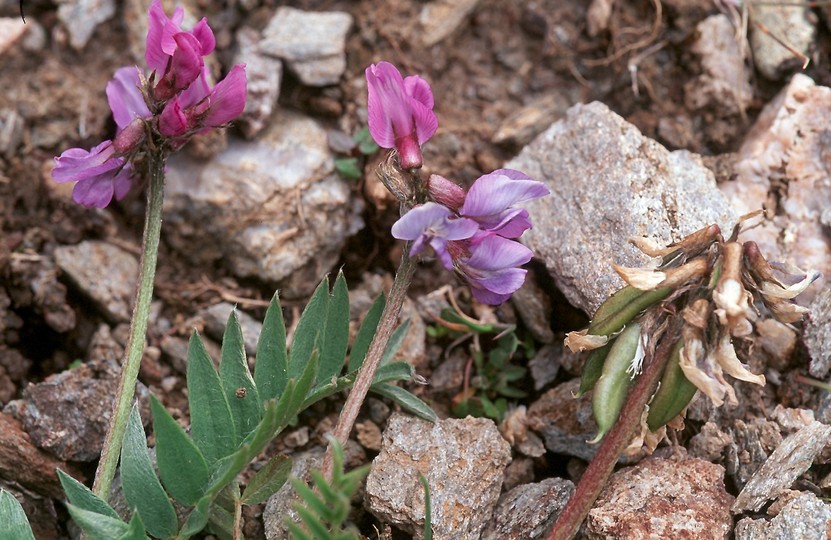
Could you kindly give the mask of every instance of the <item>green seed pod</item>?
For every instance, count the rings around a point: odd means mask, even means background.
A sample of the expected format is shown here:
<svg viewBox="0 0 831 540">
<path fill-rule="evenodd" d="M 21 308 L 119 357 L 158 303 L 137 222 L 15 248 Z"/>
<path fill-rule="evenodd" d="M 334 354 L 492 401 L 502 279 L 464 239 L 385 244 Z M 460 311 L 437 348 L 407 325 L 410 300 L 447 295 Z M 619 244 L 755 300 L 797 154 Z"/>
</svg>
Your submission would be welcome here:
<svg viewBox="0 0 831 540">
<path fill-rule="evenodd" d="M 641 326 L 638 322 L 627 326 L 619 335 L 610 349 L 603 367 L 602 374 L 594 386 L 592 403 L 595 420 L 598 426 L 598 436 L 589 443 L 599 442 L 612 427 L 618 418 L 632 382 L 630 374 L 626 371 L 631 365 L 638 351 L 641 341 Z"/>
<path fill-rule="evenodd" d="M 591 351 L 585 363 L 581 373 L 581 380 L 579 389 L 574 397 L 579 398 L 587 392 L 592 389 L 597 381 L 601 376 L 606 358 L 614 342 L 614 338 L 610 338 L 609 342 L 605 345 L 595 350 Z"/>
<path fill-rule="evenodd" d="M 680 365 L 680 354 L 684 343 L 684 339 L 679 339 L 673 350 L 659 386 L 650 404 L 647 419 L 647 425 L 650 431 L 654 432 L 678 415 L 689 404 L 698 389 L 685 376 Z"/>
<path fill-rule="evenodd" d="M 593 335 L 608 335 L 620 331 L 623 327 L 644 310 L 667 297 L 674 289 L 669 287 L 663 287 L 650 291 L 641 291 L 631 286 L 627 286 L 613 294 L 598 309 L 586 333 Z"/>
</svg>

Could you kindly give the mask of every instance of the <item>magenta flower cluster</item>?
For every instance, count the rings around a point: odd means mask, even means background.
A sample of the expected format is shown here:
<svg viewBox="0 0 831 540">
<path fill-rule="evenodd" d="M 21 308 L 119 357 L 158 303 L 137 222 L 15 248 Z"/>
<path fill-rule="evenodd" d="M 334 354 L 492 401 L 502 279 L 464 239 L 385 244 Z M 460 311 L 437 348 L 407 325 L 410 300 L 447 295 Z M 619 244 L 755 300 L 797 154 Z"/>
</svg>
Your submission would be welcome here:
<svg viewBox="0 0 831 540">
<path fill-rule="evenodd" d="M 436 174 L 429 177 L 427 190 L 432 200 L 416 206 L 400 218 L 392 227 L 392 234 L 395 238 L 412 241 L 410 256 L 421 254 L 429 245 L 446 269 L 456 271 L 469 282 L 473 296 L 482 303 L 499 304 L 508 299 L 524 282 L 526 271 L 519 267 L 532 259 L 532 251 L 515 240 L 531 227 L 528 211 L 516 205 L 550 194 L 548 188 L 521 172 L 509 169 L 501 169 L 478 178 L 467 192 L 453 182 Z M 367 67 L 369 130 L 376 143 L 383 148 L 396 148 L 399 164 L 404 169 L 416 169 L 422 166 L 421 146 L 436 132 L 438 122 L 432 110 L 434 102 L 432 92 L 427 82 L 417 76 L 403 78 L 397 69 L 389 63 L 383 62 Z"/>
<path fill-rule="evenodd" d="M 78 148 L 69 149 L 56 158 L 56 165 L 51 174 L 56 182 L 76 181 L 72 199 L 83 206 L 104 208 L 114 197 L 119 200 L 125 196 L 136 180 L 132 161 L 140 154 L 149 138 L 155 148 L 166 152 L 180 148 L 194 134 L 227 124 L 243 112 L 246 95 L 246 77 L 243 64 L 234 66 L 223 80 L 213 86 L 203 58 L 215 49 L 214 34 L 204 17 L 192 30 L 182 30 L 181 25 L 184 18 L 184 9 L 178 6 L 170 19 L 166 16 L 159 0 L 155 0 L 149 10 L 149 29 L 147 34 L 145 59 L 152 73 L 148 79 L 137 66 L 120 68 L 106 87 L 108 102 L 117 126 L 116 136 L 112 141 L 107 140 L 88 151 Z"/>
</svg>

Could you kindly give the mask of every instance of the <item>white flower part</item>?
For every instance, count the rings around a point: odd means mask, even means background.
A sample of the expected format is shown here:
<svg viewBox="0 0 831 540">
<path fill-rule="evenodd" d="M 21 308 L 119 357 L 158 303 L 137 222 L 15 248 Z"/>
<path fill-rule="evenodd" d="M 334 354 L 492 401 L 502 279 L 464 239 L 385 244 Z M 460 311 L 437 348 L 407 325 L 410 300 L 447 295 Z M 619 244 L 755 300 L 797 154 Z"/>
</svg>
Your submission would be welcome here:
<svg viewBox="0 0 831 540">
<path fill-rule="evenodd" d="M 687 342 L 680 352 L 680 359 L 679 364 L 687 379 L 712 400 L 715 406 L 721 406 L 724 402 L 724 397 L 730 387 L 711 375 L 707 373 L 698 366 L 700 358 L 704 364 L 704 347 L 701 341 L 696 339 Z"/>
<path fill-rule="evenodd" d="M 801 293 L 817 279 L 822 276 L 820 272 L 813 270 L 809 270 L 801 281 L 792 285 L 785 287 L 777 283 L 767 281 L 762 284 L 760 291 L 763 295 L 770 297 L 784 299 L 792 299 Z"/>
<path fill-rule="evenodd" d="M 580 352 L 597 349 L 605 345 L 608 341 L 608 336 L 603 335 L 601 336 L 587 334 L 587 330 L 569 332 L 566 336 L 564 344 L 573 352 Z"/>
<path fill-rule="evenodd" d="M 754 374 L 748 370 L 746 366 L 738 359 L 729 333 L 724 332 L 721 336 L 715 352 L 715 357 L 717 362 L 727 374 L 737 379 L 762 386 L 765 385 L 765 376 Z"/>
<path fill-rule="evenodd" d="M 650 237 L 633 237 L 628 240 L 632 244 L 643 253 L 650 257 L 662 257 L 671 252 L 674 248 L 665 247 L 658 243 Z"/>
<path fill-rule="evenodd" d="M 645 349 L 648 343 L 648 337 L 643 333 L 641 333 L 638 340 L 636 351 L 630 365 L 627 369 L 626 372 L 630 374 L 630 379 L 634 379 L 642 370 L 643 361 L 645 357 Z"/>
<path fill-rule="evenodd" d="M 744 314 L 748 308 L 749 304 L 746 291 L 740 282 L 734 279 L 726 279 L 720 283 L 718 287 L 713 292 L 713 298 L 717 306 L 723 311 L 727 318 L 733 318 Z"/>
<path fill-rule="evenodd" d="M 649 269 L 625 267 L 613 264 L 614 269 L 626 283 L 639 290 L 644 291 L 650 291 L 656 289 L 667 277 L 666 273 Z"/>
</svg>

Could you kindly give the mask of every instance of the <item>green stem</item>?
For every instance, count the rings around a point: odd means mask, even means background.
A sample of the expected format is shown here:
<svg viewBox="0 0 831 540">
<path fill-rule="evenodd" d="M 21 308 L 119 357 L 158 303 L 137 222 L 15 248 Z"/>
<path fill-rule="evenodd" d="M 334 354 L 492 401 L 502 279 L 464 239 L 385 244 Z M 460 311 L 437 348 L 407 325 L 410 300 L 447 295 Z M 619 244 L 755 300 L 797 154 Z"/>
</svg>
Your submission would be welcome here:
<svg viewBox="0 0 831 540">
<path fill-rule="evenodd" d="M 119 457 L 131 405 L 133 400 L 147 329 L 157 263 L 162 216 L 162 208 L 164 189 L 164 155 L 156 153 L 149 156 L 149 171 L 150 181 L 141 258 L 139 280 L 131 323 L 130 334 L 110 422 L 96 473 L 93 490 L 102 499 L 107 500 Z"/>
<path fill-rule="evenodd" d="M 392 333 L 396 326 L 398 318 L 417 264 L 409 256 L 411 242 L 406 242 L 404 246 L 404 252 L 375 334 L 366 354 L 365 359 L 358 373 L 356 380 L 340 413 L 337 424 L 333 433 L 334 438 L 344 447 L 356 420 L 361 406 L 367 394 Z M 329 443 L 322 468 L 324 476 L 330 481 L 333 462 L 333 445 Z"/>
<path fill-rule="evenodd" d="M 596 454 L 581 478 L 574 492 L 545 540 L 569 540 L 575 537 L 581 525 L 611 474 L 620 455 L 629 444 L 640 423 L 643 412 L 663 373 L 675 344 L 677 334 L 675 327 L 661 336 L 661 343 L 637 380 L 626 400 L 616 423 L 603 440 Z"/>
</svg>

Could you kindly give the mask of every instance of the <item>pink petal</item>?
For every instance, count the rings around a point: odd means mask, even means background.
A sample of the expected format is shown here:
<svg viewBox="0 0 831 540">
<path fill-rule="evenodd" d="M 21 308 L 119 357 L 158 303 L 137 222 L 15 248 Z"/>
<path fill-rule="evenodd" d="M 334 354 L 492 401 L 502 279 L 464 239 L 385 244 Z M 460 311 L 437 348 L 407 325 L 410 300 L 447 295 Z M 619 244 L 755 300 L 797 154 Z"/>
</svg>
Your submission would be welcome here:
<svg viewBox="0 0 831 540">
<path fill-rule="evenodd" d="M 149 19 L 148 32 L 146 39 L 146 50 L 145 57 L 147 64 L 150 69 L 161 73 L 166 67 L 168 55 L 163 52 L 162 47 L 162 36 L 165 26 L 168 20 L 161 5 L 160 0 L 154 0 L 149 9 L 148 15 Z"/>
<path fill-rule="evenodd" d="M 178 92 L 188 87 L 202 72 L 204 65 L 199 42 L 192 34 L 185 32 L 179 32 L 174 36 L 177 46 L 173 54 L 170 69 L 173 75 L 174 83 L 173 88 L 174 92 Z"/>
<path fill-rule="evenodd" d="M 55 159 L 56 165 L 52 172 L 53 180 L 60 183 L 79 180 L 95 176 L 110 171 L 119 166 L 123 160 L 111 159 L 114 152 L 111 141 L 106 140 L 89 151 L 78 148 L 68 149 Z"/>
<path fill-rule="evenodd" d="M 120 68 L 114 73 L 114 78 L 107 83 L 106 93 L 113 116 L 120 131 L 133 121 L 136 117 L 149 118 L 151 114 L 146 104 L 139 88 L 140 82 L 138 68 L 134 66 Z"/>
<path fill-rule="evenodd" d="M 188 130 L 187 119 L 177 98 L 172 98 L 165 106 L 159 118 L 159 132 L 163 135 L 170 138 L 177 137 L 184 134 Z"/>
<path fill-rule="evenodd" d="M 404 78 L 404 84 L 407 95 L 422 104 L 429 109 L 433 110 L 434 104 L 434 98 L 429 84 L 419 76 L 415 75 Z"/>
<path fill-rule="evenodd" d="M 414 100 L 411 101 L 412 115 L 415 126 L 419 144 L 423 144 L 434 135 L 438 127 L 438 121 L 436 116 L 431 109 L 420 102 Z"/>
<path fill-rule="evenodd" d="M 203 125 L 213 127 L 220 126 L 236 118 L 243 112 L 245 106 L 247 87 L 247 81 L 243 63 L 234 66 L 224 79 L 215 86 L 208 99 L 209 103 L 206 115 L 203 119 Z"/>
<path fill-rule="evenodd" d="M 193 36 L 200 42 L 202 56 L 206 56 L 213 52 L 216 43 L 214 34 L 207 22 L 207 18 L 203 18 L 195 26 L 192 31 Z"/>
<path fill-rule="evenodd" d="M 116 199 L 120 201 L 123 199 L 132 187 L 133 183 L 133 171 L 130 163 L 127 163 L 118 173 L 113 180 L 114 192 Z"/>
<path fill-rule="evenodd" d="M 211 90 L 209 82 L 210 74 L 207 66 L 204 66 L 198 78 L 193 82 L 183 91 L 179 94 L 178 98 L 183 109 L 186 109 L 198 103 L 210 95 Z"/>
<path fill-rule="evenodd" d="M 406 94 L 403 79 L 400 73 L 393 65 L 386 62 L 381 62 L 367 68 L 366 72 L 368 95 L 368 120 L 370 133 L 378 145 L 385 148 L 394 148 L 396 138 L 410 135 L 414 130 L 411 100 Z"/>
</svg>

